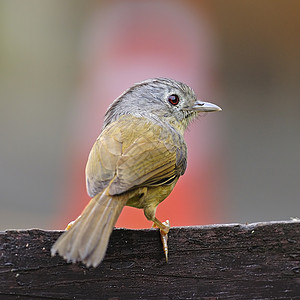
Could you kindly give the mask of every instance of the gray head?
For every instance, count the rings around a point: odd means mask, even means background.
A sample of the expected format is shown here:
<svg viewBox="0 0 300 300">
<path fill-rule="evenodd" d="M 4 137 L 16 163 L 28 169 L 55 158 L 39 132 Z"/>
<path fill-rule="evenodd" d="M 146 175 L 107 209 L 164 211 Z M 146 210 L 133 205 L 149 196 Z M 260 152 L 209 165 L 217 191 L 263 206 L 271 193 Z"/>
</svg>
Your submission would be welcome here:
<svg viewBox="0 0 300 300">
<path fill-rule="evenodd" d="M 185 130 L 189 123 L 198 116 L 200 112 L 220 111 L 222 109 L 216 105 L 210 103 L 197 100 L 195 93 L 190 87 L 185 84 L 172 79 L 162 78 L 152 78 L 136 84 L 127 90 L 112 103 L 105 114 L 104 127 L 117 119 L 121 116 L 127 114 L 131 114 L 137 116 L 141 116 L 169 123 L 171 125 L 179 129 Z"/>
</svg>

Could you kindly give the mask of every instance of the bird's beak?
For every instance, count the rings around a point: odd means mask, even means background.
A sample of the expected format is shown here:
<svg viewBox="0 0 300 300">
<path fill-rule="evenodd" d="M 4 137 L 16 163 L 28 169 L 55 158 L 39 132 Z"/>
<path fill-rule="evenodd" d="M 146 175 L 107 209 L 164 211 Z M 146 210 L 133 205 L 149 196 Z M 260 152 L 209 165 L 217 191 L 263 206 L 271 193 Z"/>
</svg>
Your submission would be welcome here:
<svg viewBox="0 0 300 300">
<path fill-rule="evenodd" d="M 191 110 L 199 112 L 208 112 L 221 111 L 222 109 L 218 106 L 212 103 L 200 101 L 201 100 L 196 100 L 194 104 L 191 108 Z"/>
</svg>

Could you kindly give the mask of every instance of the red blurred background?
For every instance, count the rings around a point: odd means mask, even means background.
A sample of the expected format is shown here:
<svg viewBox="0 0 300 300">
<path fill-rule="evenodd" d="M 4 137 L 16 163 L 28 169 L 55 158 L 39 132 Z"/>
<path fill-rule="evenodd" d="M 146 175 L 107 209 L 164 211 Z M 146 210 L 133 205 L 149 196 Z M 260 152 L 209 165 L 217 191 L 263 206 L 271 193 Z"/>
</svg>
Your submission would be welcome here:
<svg viewBox="0 0 300 300">
<path fill-rule="evenodd" d="M 89 200 L 85 188 L 85 166 L 89 152 L 102 127 L 103 115 L 109 104 L 133 83 L 153 76 L 165 76 L 181 80 L 194 88 L 199 98 L 219 104 L 223 109 L 222 113 L 209 114 L 194 122 L 185 136 L 189 152 L 187 171 L 171 194 L 158 208 L 157 215 L 161 220 L 170 219 L 171 226 L 228 222 L 251 222 L 289 219 L 296 216 L 300 209 L 299 193 L 300 151 L 300 34 L 300 0 L 266 0 L 262 1 L 244 0 L 180 0 L 144 1 L 66 0 L 1 0 L 0 8 L 0 229 L 33 227 L 51 229 L 61 229 L 78 216 Z M 128 208 L 122 214 L 117 226 L 134 227 L 151 227 L 140 209 Z"/>
<path fill-rule="evenodd" d="M 136 82 L 153 77 L 170 77 L 186 83 L 193 87 L 200 99 L 208 99 L 222 106 L 222 101 L 216 97 L 217 82 L 215 33 L 213 29 L 211 17 L 207 9 L 202 5 L 198 5 L 194 2 L 172 1 L 115 1 L 110 4 L 96 6 L 84 31 L 82 79 L 76 122 L 80 123 L 79 135 L 77 127 L 70 151 L 70 168 L 64 196 L 66 208 L 58 223 L 61 224 L 78 216 L 89 199 L 86 193 L 83 171 L 89 151 L 100 132 L 103 116 L 109 104 L 124 90 Z M 166 201 L 158 206 L 157 217 L 162 220 L 170 219 L 171 225 L 192 225 L 220 222 L 221 198 L 216 187 L 220 186 L 222 179 L 221 146 L 217 138 L 217 132 L 221 122 L 214 118 L 210 120 L 212 116 L 203 114 L 193 126 L 186 136 L 188 147 L 188 169 Z M 152 226 L 145 218 L 142 210 L 125 207 L 116 225 L 133 228 Z"/>
</svg>

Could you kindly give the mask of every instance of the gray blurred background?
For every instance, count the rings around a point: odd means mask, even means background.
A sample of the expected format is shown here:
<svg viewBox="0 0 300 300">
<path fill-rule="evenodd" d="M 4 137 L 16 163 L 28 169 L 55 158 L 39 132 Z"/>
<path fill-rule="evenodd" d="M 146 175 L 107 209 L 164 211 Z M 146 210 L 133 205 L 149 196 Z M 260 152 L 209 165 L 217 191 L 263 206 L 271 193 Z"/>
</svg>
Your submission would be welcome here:
<svg viewBox="0 0 300 300">
<path fill-rule="evenodd" d="M 213 188 L 218 189 L 219 202 L 224 211 L 215 222 L 248 222 L 289 219 L 300 215 L 300 154 L 300 2 L 296 0 L 281 1 L 271 0 L 257 1 L 211 0 L 207 1 L 172 1 L 204 12 L 208 17 L 214 33 L 216 91 L 214 102 L 223 107 L 222 116 L 214 116 L 210 124 L 216 123 L 219 131 L 217 135 L 221 149 L 221 170 L 222 184 Z M 95 9 L 100 11 L 110 4 L 106 1 L 60 0 L 1 0 L 0 5 L 0 219 L 0 230 L 11 228 L 58 228 L 56 221 L 67 207 L 63 202 L 66 189 L 71 189 L 72 183 L 65 184 L 68 173 L 77 171 L 69 168 L 73 136 L 78 140 L 84 140 L 85 132 L 72 130 L 79 122 L 81 109 L 89 104 L 80 104 L 80 89 L 87 67 L 88 53 L 84 50 L 93 16 Z M 79 169 L 78 174 L 84 184 L 84 169 Z M 171 16 L 165 22 L 177 22 Z M 83 151 L 82 155 L 85 161 L 88 153 Z M 116 91 L 115 97 L 122 93 L 121 89 Z"/>
</svg>

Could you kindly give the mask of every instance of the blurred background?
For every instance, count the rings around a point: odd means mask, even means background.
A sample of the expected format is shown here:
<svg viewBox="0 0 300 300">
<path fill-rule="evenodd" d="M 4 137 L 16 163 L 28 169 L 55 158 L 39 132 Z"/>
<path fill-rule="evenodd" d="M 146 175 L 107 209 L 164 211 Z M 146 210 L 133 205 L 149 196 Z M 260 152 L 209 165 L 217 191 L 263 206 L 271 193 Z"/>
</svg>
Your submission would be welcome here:
<svg viewBox="0 0 300 300">
<path fill-rule="evenodd" d="M 173 226 L 202 224 L 286 220 L 300 215 L 300 17 L 300 2 L 296 0 L 283 1 L 277 0 L 252 1 L 248 0 L 159 1 L 33 0 L 1 0 L 0 8 L 0 229 L 25 228 L 63 229 L 67 223 L 77 217 L 89 200 L 85 190 L 84 170 L 89 151 L 100 132 L 106 107 L 128 87 L 147 78 L 164 76 L 182 81 L 193 87 L 199 98 L 218 104 L 224 109 L 221 113 L 202 115 L 190 128 L 186 135 L 189 153 L 188 168 L 170 196 L 158 207 L 157 216 L 163 221 L 168 218 Z M 131 228 L 150 227 L 141 210 L 126 207 L 116 225 Z"/>
</svg>

